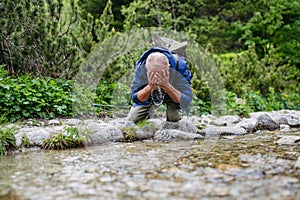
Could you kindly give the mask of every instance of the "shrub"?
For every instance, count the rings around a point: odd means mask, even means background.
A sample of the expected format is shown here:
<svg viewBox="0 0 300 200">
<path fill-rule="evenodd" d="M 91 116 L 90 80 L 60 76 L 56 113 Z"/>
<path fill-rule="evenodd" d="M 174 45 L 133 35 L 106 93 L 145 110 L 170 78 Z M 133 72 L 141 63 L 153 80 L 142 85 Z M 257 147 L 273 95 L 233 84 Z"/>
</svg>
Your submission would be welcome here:
<svg viewBox="0 0 300 200">
<path fill-rule="evenodd" d="M 33 78 L 29 76 L 21 76 L 17 78 L 7 77 L 0 79 L 0 106 L 1 108 L 0 115 L 6 114 L 7 119 L 13 122 L 20 119 L 25 118 L 33 117 L 48 118 L 52 118 L 57 115 L 62 116 L 72 115 L 72 99 L 71 95 L 72 87 L 72 81 L 66 81 L 61 79 L 43 78 L 45 79 L 37 78 Z"/>
<path fill-rule="evenodd" d="M 268 53 L 263 58 L 259 58 L 255 50 L 255 45 L 250 46 L 248 50 L 237 54 L 232 53 L 219 56 L 214 58 L 218 64 L 219 68 L 222 75 L 225 80 L 225 86 L 226 90 L 233 92 L 240 96 L 247 94 L 250 90 L 257 91 L 264 95 L 268 93 L 268 90 L 271 86 L 277 92 L 282 91 L 280 90 L 299 92 L 300 85 L 299 84 L 298 79 L 300 75 L 300 71 L 294 66 L 287 64 L 281 64 L 281 60 L 277 58 L 274 54 L 275 49 L 271 46 L 266 47 Z"/>
</svg>

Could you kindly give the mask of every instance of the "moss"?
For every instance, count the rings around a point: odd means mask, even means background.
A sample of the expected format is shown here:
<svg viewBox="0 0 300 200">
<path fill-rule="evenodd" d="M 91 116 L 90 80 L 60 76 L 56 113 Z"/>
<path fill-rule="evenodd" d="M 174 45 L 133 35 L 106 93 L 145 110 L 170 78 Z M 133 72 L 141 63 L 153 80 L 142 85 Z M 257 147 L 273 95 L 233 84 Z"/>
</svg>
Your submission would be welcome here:
<svg viewBox="0 0 300 200">
<path fill-rule="evenodd" d="M 24 133 L 22 136 L 22 140 L 21 143 L 22 141 L 21 146 L 24 147 L 29 148 L 30 146 L 30 142 L 28 138 Z"/>
<path fill-rule="evenodd" d="M 121 128 L 121 131 L 122 129 L 124 135 L 125 141 L 130 142 L 135 141 L 139 139 L 137 133 L 137 129 L 134 127 L 131 127 L 127 128 Z"/>
</svg>

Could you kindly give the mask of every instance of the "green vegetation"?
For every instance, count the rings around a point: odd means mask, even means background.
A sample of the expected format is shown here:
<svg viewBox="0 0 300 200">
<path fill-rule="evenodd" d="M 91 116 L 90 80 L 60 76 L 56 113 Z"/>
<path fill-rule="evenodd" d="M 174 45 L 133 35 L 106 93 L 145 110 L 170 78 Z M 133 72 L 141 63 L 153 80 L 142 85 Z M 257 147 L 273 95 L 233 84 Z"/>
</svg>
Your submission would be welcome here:
<svg viewBox="0 0 300 200">
<path fill-rule="evenodd" d="M 0 86 L 0 104 L 1 108 L 0 115 L 5 115 L 9 121 L 15 121 L 24 118 L 36 117 L 41 118 L 52 118 L 56 116 L 63 116 L 70 115 L 72 110 L 72 101 L 71 97 L 72 85 L 72 81 L 64 80 L 57 78 L 56 79 L 50 78 L 43 78 L 27 76 L 20 76 L 16 78 L 11 77 L 7 76 L 7 77 L 1 79 Z"/>
<path fill-rule="evenodd" d="M 8 151 L 16 148 L 16 139 L 14 135 L 15 133 L 15 129 L 14 127 L 10 128 L 6 128 L 0 127 L 0 155 L 5 155 L 7 152 Z"/>
<path fill-rule="evenodd" d="M 135 127 L 130 127 L 126 128 L 121 128 L 121 129 L 123 132 L 124 137 L 126 142 L 132 142 L 138 140 L 137 134 L 136 131 L 137 131 Z"/>
<path fill-rule="evenodd" d="M 72 106 L 75 100 L 72 96 L 74 78 L 81 64 L 95 48 L 99 47 L 103 41 L 114 35 L 134 28 L 151 27 L 159 27 L 186 34 L 190 38 L 198 42 L 214 60 L 224 81 L 228 113 L 244 116 L 253 111 L 287 109 L 300 109 L 299 101 L 300 97 L 300 38 L 298 34 L 300 30 L 300 2 L 289 0 L 285 1 L 279 0 L 268 1 L 262 0 L 237 1 L 205 0 L 162 0 L 158 1 L 142 0 L 93 0 L 89 1 L 67 0 L 24 1 L 18 0 L 3 0 L 0 4 L 0 47 L 0 122 L 15 121 L 28 118 L 53 118 L 59 116 L 69 116 L 74 115 Z M 118 85 L 118 80 L 126 73 L 133 72 L 135 63 L 142 52 L 138 50 L 116 56 L 103 75 L 97 86 L 95 95 L 91 97 L 97 105 L 122 105 L 127 106 L 131 104 L 130 96 L 113 96 L 113 92 L 117 90 L 126 95 L 130 92 L 127 85 Z M 190 66 L 193 73 L 192 87 L 193 87 L 195 106 L 191 107 L 192 113 L 198 115 L 211 113 L 210 93 L 207 80 L 196 71 L 192 62 Z M 107 108 L 97 107 L 95 112 L 107 112 Z"/>
<path fill-rule="evenodd" d="M 85 147 L 85 143 L 86 139 L 83 137 L 81 135 L 80 131 L 75 127 L 69 127 L 65 129 L 66 131 L 66 133 L 59 133 L 55 135 L 48 139 L 44 140 L 42 145 L 41 148 L 51 150 L 49 149 L 60 150 L 72 148 L 76 148 Z"/>
</svg>

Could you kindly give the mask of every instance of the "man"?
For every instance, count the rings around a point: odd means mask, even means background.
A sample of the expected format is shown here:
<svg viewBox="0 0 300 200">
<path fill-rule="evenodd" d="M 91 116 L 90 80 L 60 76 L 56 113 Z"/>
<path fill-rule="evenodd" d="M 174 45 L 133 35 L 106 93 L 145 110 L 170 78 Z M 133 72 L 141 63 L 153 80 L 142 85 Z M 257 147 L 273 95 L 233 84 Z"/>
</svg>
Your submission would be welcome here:
<svg viewBox="0 0 300 200">
<path fill-rule="evenodd" d="M 150 117 L 150 110 L 154 105 L 158 106 L 164 103 L 167 105 L 167 121 L 176 122 L 181 119 L 181 109 L 185 111 L 187 115 L 192 98 L 192 92 L 190 84 L 191 78 L 191 74 L 187 67 L 187 62 L 181 57 L 177 55 L 177 60 L 175 57 L 169 50 L 162 47 L 155 47 L 145 52 L 141 57 L 137 63 L 133 80 L 131 87 L 131 93 L 134 104 L 128 115 L 128 119 L 137 123 L 140 120 L 146 119 Z"/>
</svg>

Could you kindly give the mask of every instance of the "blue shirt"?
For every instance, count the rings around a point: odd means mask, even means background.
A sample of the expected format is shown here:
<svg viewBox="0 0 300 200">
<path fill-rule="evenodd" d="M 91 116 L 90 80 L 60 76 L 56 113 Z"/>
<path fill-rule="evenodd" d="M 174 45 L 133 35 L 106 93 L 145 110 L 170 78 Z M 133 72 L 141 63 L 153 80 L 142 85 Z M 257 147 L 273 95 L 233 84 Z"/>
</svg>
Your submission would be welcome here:
<svg viewBox="0 0 300 200">
<path fill-rule="evenodd" d="M 179 104 L 181 109 L 185 111 L 188 116 L 189 108 L 192 98 L 192 90 L 190 85 L 191 79 L 191 73 L 188 69 L 188 65 L 186 61 L 180 56 L 178 56 L 178 62 L 176 59 L 168 49 L 161 47 L 154 47 L 143 53 L 143 54 L 137 62 L 131 87 L 131 93 L 134 104 L 134 106 L 145 105 L 150 105 L 149 99 L 144 102 L 140 102 L 137 97 L 137 93 L 142 89 L 148 84 L 146 65 L 146 60 L 149 55 L 154 52 L 158 52 L 162 53 L 168 57 L 171 67 L 170 68 L 170 84 L 175 88 L 181 93 L 181 99 Z"/>
</svg>

